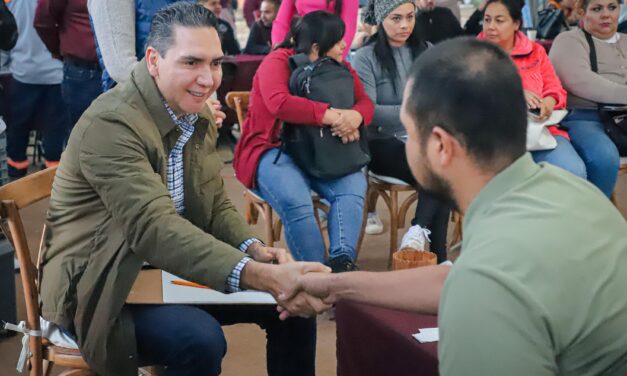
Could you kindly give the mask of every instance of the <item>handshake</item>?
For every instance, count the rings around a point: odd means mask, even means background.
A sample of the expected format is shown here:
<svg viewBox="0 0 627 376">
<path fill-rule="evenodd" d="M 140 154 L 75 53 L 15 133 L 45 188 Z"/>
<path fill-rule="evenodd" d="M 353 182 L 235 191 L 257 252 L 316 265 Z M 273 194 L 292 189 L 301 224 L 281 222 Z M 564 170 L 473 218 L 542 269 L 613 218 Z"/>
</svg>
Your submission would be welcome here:
<svg viewBox="0 0 627 376">
<path fill-rule="evenodd" d="M 255 243 L 248 250 L 249 255 L 255 260 L 248 263 L 242 272 L 241 279 L 242 287 L 270 292 L 277 301 L 280 320 L 284 320 L 291 316 L 310 317 L 330 309 L 335 300 L 330 288 L 336 275 L 330 273 L 331 269 L 324 265 L 316 262 L 295 262 L 292 257 L 285 249 L 268 247 Z M 268 263 L 277 261 L 278 265 Z"/>
</svg>

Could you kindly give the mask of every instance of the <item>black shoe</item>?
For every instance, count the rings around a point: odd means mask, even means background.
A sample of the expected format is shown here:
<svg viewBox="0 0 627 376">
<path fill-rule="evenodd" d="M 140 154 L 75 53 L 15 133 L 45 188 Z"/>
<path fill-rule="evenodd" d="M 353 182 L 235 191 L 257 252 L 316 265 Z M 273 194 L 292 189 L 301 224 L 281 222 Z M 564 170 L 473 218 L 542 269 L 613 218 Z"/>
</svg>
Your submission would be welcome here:
<svg viewBox="0 0 627 376">
<path fill-rule="evenodd" d="M 339 273 L 360 270 L 350 257 L 345 255 L 342 255 L 337 257 L 331 258 L 325 263 L 328 266 L 332 269 L 332 273 Z"/>
<path fill-rule="evenodd" d="M 8 174 L 11 181 L 16 180 L 23 177 L 27 175 L 27 169 L 16 169 L 16 168 L 9 165 L 8 168 Z"/>
</svg>

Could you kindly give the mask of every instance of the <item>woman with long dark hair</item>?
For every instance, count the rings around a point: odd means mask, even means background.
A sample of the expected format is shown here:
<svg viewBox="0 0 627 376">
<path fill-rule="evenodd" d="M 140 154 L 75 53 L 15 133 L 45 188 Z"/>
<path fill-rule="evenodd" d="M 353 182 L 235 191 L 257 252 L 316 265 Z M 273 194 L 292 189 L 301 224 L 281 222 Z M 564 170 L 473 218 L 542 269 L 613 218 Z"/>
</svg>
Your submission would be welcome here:
<svg viewBox="0 0 627 376">
<path fill-rule="evenodd" d="M 404 131 L 400 118 L 400 107 L 407 74 L 415 58 L 427 48 L 427 44 L 415 28 L 415 20 L 416 7 L 413 0 L 370 1 L 363 16 L 366 23 L 378 25 L 378 30 L 366 45 L 357 51 L 353 60 L 353 64 L 369 96 L 375 104 L 375 108 L 372 125 L 368 129 L 368 137 L 372 159 L 369 166 L 370 170 L 377 174 L 397 178 L 416 188 L 420 194 L 412 226 L 402 239 L 401 248 L 424 250 L 430 234 L 432 239 L 430 249 L 438 255 L 438 261 L 446 260 L 446 238 L 450 209 L 449 205 L 421 190 L 413 176 L 406 159 L 404 142 L 400 136 Z M 375 234 L 383 231 L 383 226 L 375 211 L 368 214 L 366 233 Z"/>
<path fill-rule="evenodd" d="M 334 133 L 348 141 L 354 141 L 360 127 L 370 124 L 374 106 L 367 96 L 359 79 L 348 63 L 343 62 L 353 76 L 354 94 L 354 106 L 350 109 L 334 109 L 326 103 L 313 101 L 290 94 L 288 83 L 291 73 L 288 61 L 294 54 L 307 54 L 311 62 L 326 56 L 341 63 L 346 44 L 342 38 L 344 34 L 344 24 L 339 16 L 321 10 L 306 15 L 298 21 L 285 41 L 265 58 L 254 77 L 247 117 L 244 123 L 242 136 L 236 147 L 234 165 L 237 178 L 247 187 L 254 189 L 277 211 L 284 225 L 288 247 L 296 260 L 315 261 L 324 261 L 325 248 L 322 236 L 315 220 L 311 196 L 311 189 L 330 202 L 331 208 L 328 218 L 328 228 L 330 244 L 328 265 L 336 272 L 355 270 L 356 245 L 360 234 L 364 200 L 367 184 L 363 171 L 357 171 L 337 178 L 325 179 L 314 177 L 299 167 L 289 154 L 280 152 L 281 141 L 280 136 L 282 122 L 289 123 L 289 127 L 332 127 Z"/>
</svg>

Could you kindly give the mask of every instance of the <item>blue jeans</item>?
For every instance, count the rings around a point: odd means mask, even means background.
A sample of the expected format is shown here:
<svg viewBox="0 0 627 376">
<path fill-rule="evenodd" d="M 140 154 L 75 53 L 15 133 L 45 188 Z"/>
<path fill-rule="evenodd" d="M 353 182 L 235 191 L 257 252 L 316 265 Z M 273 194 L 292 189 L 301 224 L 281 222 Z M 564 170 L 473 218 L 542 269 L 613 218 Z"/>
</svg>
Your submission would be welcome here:
<svg viewBox="0 0 627 376">
<path fill-rule="evenodd" d="M 531 152 L 533 158 L 535 162 L 546 162 L 550 164 L 561 168 L 583 179 L 587 179 L 586 171 L 586 167 L 583 161 L 569 140 L 561 136 L 555 136 L 557 143 L 556 148 L 551 150 L 544 150 Z"/>
<path fill-rule="evenodd" d="M 102 72 L 97 62 L 93 65 L 75 64 L 72 60 L 66 59 L 63 69 L 64 75 L 62 85 L 62 93 L 64 101 L 68 109 L 70 120 L 70 126 L 73 127 L 86 109 L 88 108 L 92 101 L 102 93 L 101 80 Z"/>
<path fill-rule="evenodd" d="M 604 126 L 598 114 L 597 110 L 572 110 L 563 121 L 562 124 L 568 128 L 572 144 L 575 149 L 585 164 L 587 175 L 587 179 L 596 186 L 609 198 L 613 191 L 617 180 L 620 161 L 620 157 L 617 149 L 615 145 L 607 135 L 605 131 Z"/>
<path fill-rule="evenodd" d="M 310 191 L 314 191 L 330 202 L 331 208 L 328 218 L 328 227 L 330 243 L 329 258 L 345 255 L 354 260 L 356 256 L 355 248 L 361 231 L 364 201 L 367 185 L 365 175 L 360 171 L 335 179 L 318 179 L 305 174 L 286 153 L 282 153 L 275 165 L 274 161 L 280 149 L 271 149 L 262 156 L 257 171 L 257 185 L 259 195 L 265 199 L 279 215 L 283 223 L 288 247 L 296 260 L 324 262 L 324 242 L 314 216 L 314 211 Z"/>
<path fill-rule="evenodd" d="M 133 317 L 140 365 L 166 365 L 165 375 L 219 375 L 221 371 L 221 363 L 227 349 L 227 344 L 221 325 L 229 325 L 239 323 L 256 323 L 267 333 L 267 375 L 272 376 L 290 376 L 294 375 L 311 376 L 315 375 L 316 319 L 291 318 L 281 322 L 274 306 L 256 306 L 235 308 L 231 306 L 199 306 L 166 304 L 164 305 L 126 305 Z"/>
</svg>

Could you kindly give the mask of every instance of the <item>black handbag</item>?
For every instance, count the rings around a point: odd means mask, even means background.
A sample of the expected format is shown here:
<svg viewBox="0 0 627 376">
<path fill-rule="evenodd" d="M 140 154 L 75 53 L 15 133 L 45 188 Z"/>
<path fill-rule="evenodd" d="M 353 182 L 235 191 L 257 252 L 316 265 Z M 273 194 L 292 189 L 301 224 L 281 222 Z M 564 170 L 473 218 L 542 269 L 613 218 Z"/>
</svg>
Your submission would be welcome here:
<svg viewBox="0 0 627 376">
<path fill-rule="evenodd" d="M 8 51 L 14 47 L 17 41 L 18 33 L 17 28 L 16 21 L 14 17 L 3 0 L 0 0 L 0 49 Z"/>
<path fill-rule="evenodd" d="M 598 107 L 600 116 L 605 128 L 605 130 L 609 137 L 615 144 L 621 156 L 627 156 L 627 105 L 621 104 L 614 105 L 610 104 L 599 104 Z M 590 50 L 589 57 L 592 71 L 598 74 L 598 64 L 595 46 L 591 35 L 586 31 L 582 29 L 585 35 Z"/>
<path fill-rule="evenodd" d="M 569 28 L 566 22 L 564 14 L 561 10 L 553 8 L 548 8 L 542 10 L 538 12 L 538 17 L 537 38 L 542 39 L 553 39 L 562 31 L 562 27 Z"/>
<path fill-rule="evenodd" d="M 313 125 L 284 123 L 281 136 L 282 142 L 282 148 L 305 173 L 314 177 L 325 179 L 337 178 L 358 171 L 370 162 L 370 154 L 363 125 L 359 128 L 360 140 L 343 144 L 340 138 L 333 135 L 330 127 Z M 323 58 L 311 63 L 305 54 L 299 54 L 291 57 L 289 61 L 292 72 L 289 83 L 289 89 L 292 94 L 316 101 L 330 104 L 333 108 L 344 109 L 350 109 L 354 104 L 354 85 L 353 76 L 346 66 L 330 58 Z"/>
</svg>

